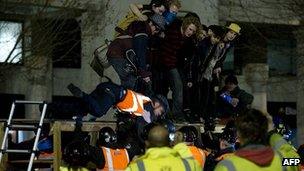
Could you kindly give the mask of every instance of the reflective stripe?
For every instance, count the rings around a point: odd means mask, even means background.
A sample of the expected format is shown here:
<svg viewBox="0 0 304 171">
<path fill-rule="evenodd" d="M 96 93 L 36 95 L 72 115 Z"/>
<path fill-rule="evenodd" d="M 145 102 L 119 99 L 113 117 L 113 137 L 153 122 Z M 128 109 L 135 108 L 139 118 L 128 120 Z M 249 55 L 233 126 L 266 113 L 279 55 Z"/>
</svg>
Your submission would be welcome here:
<svg viewBox="0 0 304 171">
<path fill-rule="evenodd" d="M 282 154 L 278 151 L 274 152 L 279 155 L 280 160 L 283 161 L 283 157 L 284 158 Z M 282 166 L 282 171 L 287 171 L 287 166 Z"/>
<path fill-rule="evenodd" d="M 133 37 L 144 36 L 148 37 L 148 34 L 144 33 L 139 33 L 137 34 Z"/>
<path fill-rule="evenodd" d="M 277 142 L 275 143 L 273 148 L 278 151 L 282 145 L 286 144 L 287 143 L 286 140 L 284 140 L 283 138 L 281 139 Z"/>
<path fill-rule="evenodd" d="M 236 170 L 232 162 L 233 161 L 227 160 L 223 160 L 218 164 L 225 166 L 226 167 L 228 171 L 236 171 Z"/>
<path fill-rule="evenodd" d="M 139 171 L 145 171 L 145 167 L 143 162 L 144 161 L 141 160 L 137 161 L 137 164 Z"/>
<path fill-rule="evenodd" d="M 185 171 L 191 171 L 191 168 L 187 160 L 186 159 L 182 159 L 183 163 L 185 167 Z"/>
<path fill-rule="evenodd" d="M 127 157 L 127 161 L 129 164 L 130 161 L 128 153 L 126 149 L 124 149 L 126 157 Z"/>
<path fill-rule="evenodd" d="M 107 162 L 109 171 L 114 171 L 113 165 L 113 161 L 111 153 L 111 150 L 110 149 L 105 147 L 107 159 Z"/>
<path fill-rule="evenodd" d="M 132 38 L 132 36 L 128 35 L 124 35 L 116 37 L 118 39 L 123 39 Z"/>
</svg>

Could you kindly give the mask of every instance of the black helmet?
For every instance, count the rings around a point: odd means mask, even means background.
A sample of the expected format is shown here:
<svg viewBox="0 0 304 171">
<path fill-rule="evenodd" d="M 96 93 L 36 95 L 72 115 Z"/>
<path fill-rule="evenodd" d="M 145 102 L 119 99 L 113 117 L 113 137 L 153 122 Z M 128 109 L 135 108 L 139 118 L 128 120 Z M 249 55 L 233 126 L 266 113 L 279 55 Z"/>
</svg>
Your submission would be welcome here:
<svg viewBox="0 0 304 171">
<path fill-rule="evenodd" d="M 101 146 L 108 146 L 113 143 L 116 143 L 117 139 L 116 135 L 113 129 L 109 127 L 104 127 L 100 129 L 99 134 L 98 145 Z"/>
<path fill-rule="evenodd" d="M 175 136 L 176 128 L 174 124 L 171 120 L 165 119 L 161 119 L 163 120 L 159 120 L 160 125 L 164 126 L 166 129 L 167 127 L 167 129 L 169 133 L 169 140 L 172 141 L 174 140 Z"/>
<path fill-rule="evenodd" d="M 164 112 L 165 114 L 169 112 L 170 109 L 168 101 L 166 97 L 162 95 L 159 94 L 155 96 L 155 99 L 160 102 L 164 109 Z"/>
<path fill-rule="evenodd" d="M 178 130 L 183 133 L 183 136 L 184 142 L 190 142 L 194 143 L 197 139 L 198 135 L 198 132 L 194 126 L 184 126 Z"/>
<path fill-rule="evenodd" d="M 221 134 L 221 139 L 226 140 L 228 143 L 233 144 L 236 142 L 237 136 L 236 128 L 235 123 L 234 121 L 229 121 L 226 125 L 222 133 Z"/>
<path fill-rule="evenodd" d="M 89 161 L 89 151 L 88 147 L 89 145 L 82 141 L 75 141 L 73 142 L 72 142 L 65 147 L 63 154 L 63 160 L 70 166 L 78 166 L 85 167 Z"/>
</svg>

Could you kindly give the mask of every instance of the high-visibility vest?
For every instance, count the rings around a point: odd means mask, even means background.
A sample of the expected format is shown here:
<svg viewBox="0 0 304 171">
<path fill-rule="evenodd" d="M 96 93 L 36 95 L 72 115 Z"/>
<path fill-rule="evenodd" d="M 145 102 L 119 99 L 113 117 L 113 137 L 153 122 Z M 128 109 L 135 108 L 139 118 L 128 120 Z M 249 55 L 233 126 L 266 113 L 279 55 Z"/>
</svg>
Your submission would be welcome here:
<svg viewBox="0 0 304 171">
<path fill-rule="evenodd" d="M 206 157 L 204 151 L 202 149 L 198 148 L 195 146 L 189 146 L 189 148 L 195 160 L 197 160 L 201 167 L 203 167 L 205 163 L 206 159 Z"/>
<path fill-rule="evenodd" d="M 102 147 L 103 152 L 105 160 L 105 165 L 103 169 L 97 169 L 97 171 L 110 171 L 125 170 L 127 167 L 129 162 L 129 157 L 128 153 L 126 149 L 113 149 L 105 147 Z"/>
<path fill-rule="evenodd" d="M 226 159 L 228 157 L 233 155 L 235 153 L 226 153 L 224 154 L 223 154 L 215 159 L 216 161 L 220 161 Z"/>
<path fill-rule="evenodd" d="M 144 111 L 144 104 L 145 104 L 152 101 L 151 100 L 150 98 L 139 93 L 137 93 L 131 90 L 127 90 L 125 97 L 121 102 L 117 103 L 116 108 L 117 106 L 118 110 L 125 112 L 129 112 L 137 116 L 142 116 Z"/>
<path fill-rule="evenodd" d="M 282 161 L 279 155 L 277 154 L 275 154 L 273 159 L 271 163 L 268 165 L 264 166 L 260 166 L 246 159 L 235 155 L 231 155 L 231 156 L 223 160 L 218 163 L 215 169 L 215 171 L 228 171 L 226 170 L 232 171 L 230 170 L 239 171 L 280 171 L 284 170 L 282 166 Z"/>
</svg>

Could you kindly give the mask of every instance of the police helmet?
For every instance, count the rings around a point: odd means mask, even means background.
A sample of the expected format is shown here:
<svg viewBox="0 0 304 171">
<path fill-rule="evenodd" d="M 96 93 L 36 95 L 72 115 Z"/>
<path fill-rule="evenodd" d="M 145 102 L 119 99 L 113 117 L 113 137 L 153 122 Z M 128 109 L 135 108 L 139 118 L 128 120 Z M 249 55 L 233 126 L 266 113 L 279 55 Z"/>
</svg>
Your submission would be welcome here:
<svg viewBox="0 0 304 171">
<path fill-rule="evenodd" d="M 85 142 L 81 141 L 75 141 L 73 142 L 72 142 L 66 146 L 63 152 L 63 160 L 70 166 L 78 166 L 85 167 L 89 161 L 89 151 L 88 146 Z"/>
<path fill-rule="evenodd" d="M 109 127 L 104 127 L 100 129 L 99 134 L 98 145 L 101 146 L 107 146 L 113 143 L 116 143 L 117 142 L 117 138 L 115 133 L 113 129 Z"/>
<path fill-rule="evenodd" d="M 183 133 L 183 138 L 184 142 L 189 142 L 193 143 L 197 140 L 198 134 L 198 132 L 195 127 L 191 126 L 184 126 L 178 130 Z"/>
</svg>

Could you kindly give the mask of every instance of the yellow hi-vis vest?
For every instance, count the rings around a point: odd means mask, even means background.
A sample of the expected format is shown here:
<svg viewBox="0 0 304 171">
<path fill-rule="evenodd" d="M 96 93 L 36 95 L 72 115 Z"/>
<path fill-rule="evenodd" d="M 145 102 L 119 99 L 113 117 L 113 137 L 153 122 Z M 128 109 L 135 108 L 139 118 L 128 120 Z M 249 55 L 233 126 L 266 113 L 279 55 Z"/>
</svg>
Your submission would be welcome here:
<svg viewBox="0 0 304 171">
<path fill-rule="evenodd" d="M 150 98 L 139 93 L 135 92 L 131 90 L 127 90 L 125 97 L 122 101 L 116 104 L 116 106 L 120 111 L 127 112 L 131 113 L 137 116 L 142 116 L 144 111 L 144 104 L 145 104 L 152 101 L 151 100 Z"/>
<path fill-rule="evenodd" d="M 145 154 L 141 157 L 130 163 L 130 164 L 126 170 L 127 171 L 201 171 L 202 169 L 197 162 L 197 161 L 192 158 L 184 158 L 186 159 L 181 158 L 179 154 L 174 149 L 167 147 L 162 147 L 158 148 L 151 148 L 147 150 Z"/>
<path fill-rule="evenodd" d="M 130 162 L 128 153 L 126 149 L 113 149 L 105 147 L 100 147 L 102 148 L 105 160 L 105 164 L 104 168 L 100 170 L 101 169 L 95 169 L 98 171 L 113 171 L 124 170 L 126 169 L 129 162 Z"/>
<path fill-rule="evenodd" d="M 244 158 L 234 155 L 234 154 L 225 159 L 218 163 L 215 169 L 215 171 L 282 171 L 284 170 L 282 166 L 282 161 L 280 157 L 276 152 L 271 163 L 267 166 L 260 166 Z"/>
</svg>

